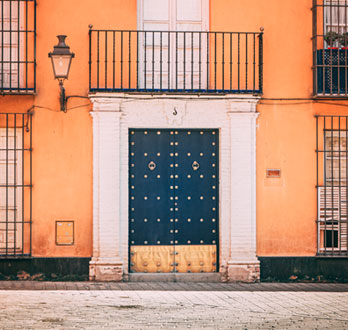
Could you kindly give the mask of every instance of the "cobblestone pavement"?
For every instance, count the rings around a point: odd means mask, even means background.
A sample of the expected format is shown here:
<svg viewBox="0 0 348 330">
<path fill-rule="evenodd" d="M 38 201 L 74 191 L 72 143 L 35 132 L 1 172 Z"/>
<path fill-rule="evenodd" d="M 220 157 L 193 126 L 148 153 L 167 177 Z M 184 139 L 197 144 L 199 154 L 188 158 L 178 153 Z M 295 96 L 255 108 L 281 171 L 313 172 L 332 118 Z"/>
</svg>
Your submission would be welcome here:
<svg viewBox="0 0 348 330">
<path fill-rule="evenodd" d="M 269 292 L 280 291 L 294 291 L 317 292 L 348 292 L 348 283 L 259 283 L 224 283 L 218 282 L 214 283 L 176 282 L 177 283 L 169 282 L 55 282 L 33 281 L 0 281 L 0 290 L 111 290 L 144 291 L 142 290 L 153 291 L 265 291 Z"/>
<path fill-rule="evenodd" d="M 304 291 L 304 284 L 282 284 L 293 289 L 275 290 L 280 284 L 267 283 L 269 290 L 260 290 L 264 284 L 249 286 L 249 290 L 236 290 L 239 286 L 217 283 L 118 283 L 121 289 L 110 289 L 116 283 L 100 283 L 64 283 L 65 290 L 48 289 L 52 283 L 44 282 L 38 284 L 46 286 L 46 290 L 4 290 L 5 284 L 14 286 L 25 283 L 33 289 L 37 282 L 0 282 L 0 329 L 348 329 L 348 298 L 347 285 L 339 284 L 325 285 L 311 284 L 311 290 Z M 81 285 L 80 290 L 76 290 L 75 285 Z M 104 286 L 109 289 L 97 289 Z M 58 287 L 63 284 L 55 283 Z"/>
</svg>

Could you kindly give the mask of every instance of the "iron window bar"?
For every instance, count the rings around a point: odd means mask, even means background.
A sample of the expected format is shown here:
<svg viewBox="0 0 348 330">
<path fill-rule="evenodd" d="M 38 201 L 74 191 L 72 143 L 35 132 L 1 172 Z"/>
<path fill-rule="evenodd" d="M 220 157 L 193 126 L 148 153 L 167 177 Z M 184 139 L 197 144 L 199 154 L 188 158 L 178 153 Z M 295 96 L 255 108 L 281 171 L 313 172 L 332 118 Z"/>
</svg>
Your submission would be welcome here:
<svg viewBox="0 0 348 330">
<path fill-rule="evenodd" d="M 30 257 L 32 253 L 32 113 L 0 113 L 0 258 Z"/>
<path fill-rule="evenodd" d="M 263 78 L 263 32 L 225 32 L 132 30 L 96 30 L 91 28 L 89 32 L 89 92 L 144 92 L 205 93 L 230 93 L 261 94 Z"/>
<path fill-rule="evenodd" d="M 36 0 L 0 0 L 0 94 L 30 94 L 35 93 L 36 89 Z"/>
<path fill-rule="evenodd" d="M 348 116 L 330 116 L 318 115 L 316 118 L 316 169 L 317 203 L 317 254 L 321 256 L 348 256 L 348 152 Z"/>
</svg>

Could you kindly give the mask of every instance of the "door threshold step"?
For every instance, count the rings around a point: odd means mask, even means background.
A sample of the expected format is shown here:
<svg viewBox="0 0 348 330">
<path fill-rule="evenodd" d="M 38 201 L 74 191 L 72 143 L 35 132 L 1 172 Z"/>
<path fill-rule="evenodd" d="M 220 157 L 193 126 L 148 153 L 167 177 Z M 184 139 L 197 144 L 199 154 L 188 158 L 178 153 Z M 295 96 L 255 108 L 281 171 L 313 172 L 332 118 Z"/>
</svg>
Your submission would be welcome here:
<svg viewBox="0 0 348 330">
<path fill-rule="evenodd" d="M 221 277 L 219 273 L 132 273 L 128 275 L 128 281 L 131 282 L 221 282 Z"/>
</svg>

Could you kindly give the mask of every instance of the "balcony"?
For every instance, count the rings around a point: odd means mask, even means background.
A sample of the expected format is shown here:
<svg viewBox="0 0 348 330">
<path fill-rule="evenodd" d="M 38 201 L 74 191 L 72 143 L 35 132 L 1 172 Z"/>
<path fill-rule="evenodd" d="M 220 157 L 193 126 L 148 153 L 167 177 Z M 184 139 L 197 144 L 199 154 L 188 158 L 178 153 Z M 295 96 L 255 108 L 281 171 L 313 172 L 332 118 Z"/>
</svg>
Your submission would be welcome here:
<svg viewBox="0 0 348 330">
<path fill-rule="evenodd" d="M 36 0 L 0 0 L 0 94 L 31 94 L 35 92 L 36 88 Z"/>
<path fill-rule="evenodd" d="M 312 9 L 313 13 L 313 94 L 317 97 L 348 97 L 348 2 L 345 0 L 314 0 Z"/>
<path fill-rule="evenodd" d="M 263 32 L 213 32 L 191 31 L 151 31 L 129 30 L 90 30 L 89 34 L 89 89 L 91 93 L 100 92 L 133 92 L 160 93 L 231 94 L 258 94 L 262 94 L 263 58 Z"/>
</svg>

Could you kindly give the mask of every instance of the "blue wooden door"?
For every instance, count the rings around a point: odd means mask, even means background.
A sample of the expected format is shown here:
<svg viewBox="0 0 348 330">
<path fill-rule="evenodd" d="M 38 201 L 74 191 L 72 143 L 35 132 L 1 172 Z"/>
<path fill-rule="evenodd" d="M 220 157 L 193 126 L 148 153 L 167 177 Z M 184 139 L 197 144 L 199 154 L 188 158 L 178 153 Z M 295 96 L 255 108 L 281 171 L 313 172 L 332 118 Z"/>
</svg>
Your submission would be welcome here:
<svg viewBox="0 0 348 330">
<path fill-rule="evenodd" d="M 175 130 L 131 129 L 130 134 L 129 162 L 130 166 L 129 214 L 130 272 L 212 272 L 217 271 L 218 235 L 218 130 Z"/>
</svg>

